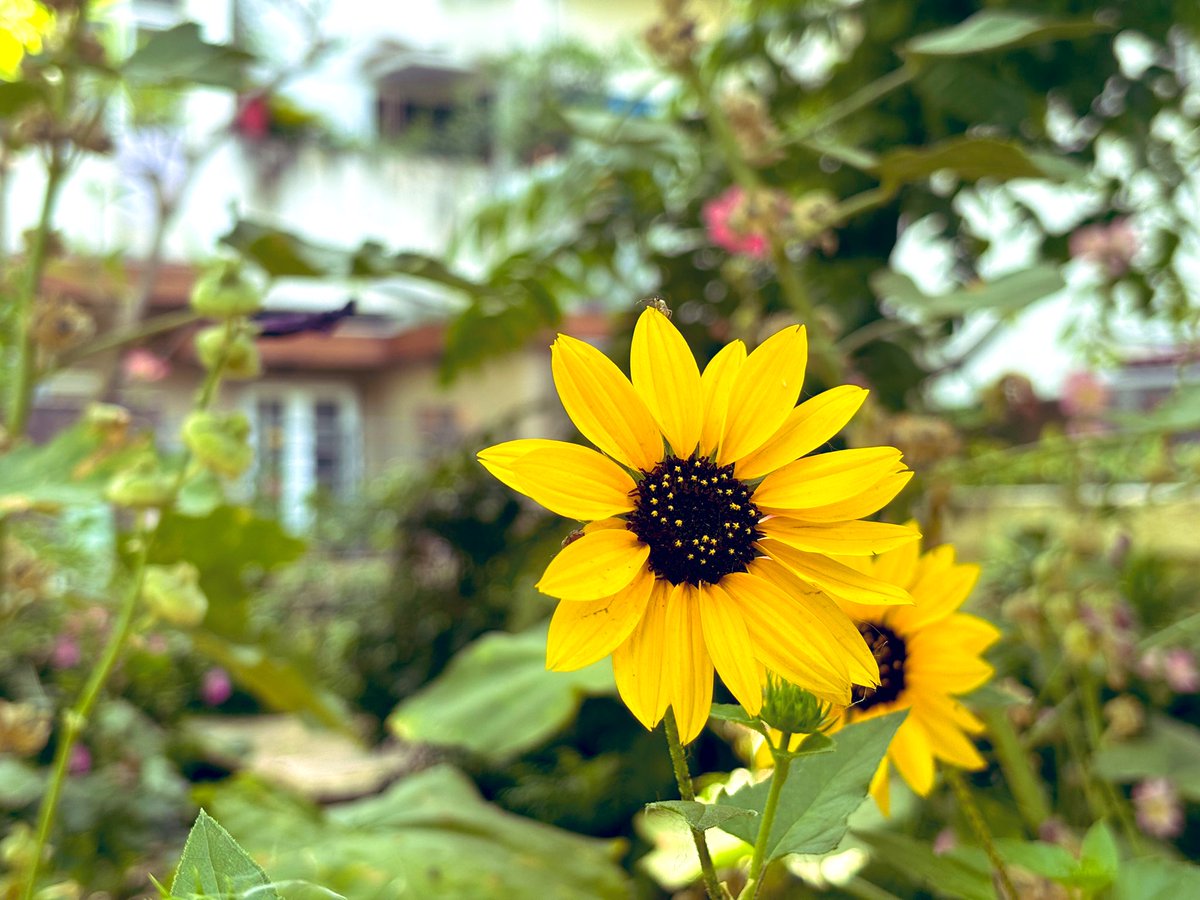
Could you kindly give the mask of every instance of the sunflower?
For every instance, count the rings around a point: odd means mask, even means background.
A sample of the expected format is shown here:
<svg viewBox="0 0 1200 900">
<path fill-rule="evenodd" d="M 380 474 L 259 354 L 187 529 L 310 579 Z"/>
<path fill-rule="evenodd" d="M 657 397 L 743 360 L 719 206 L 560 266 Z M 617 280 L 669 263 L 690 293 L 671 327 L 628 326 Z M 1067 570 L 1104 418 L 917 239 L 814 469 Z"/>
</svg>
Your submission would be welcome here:
<svg viewBox="0 0 1200 900">
<path fill-rule="evenodd" d="M 757 715 L 767 669 L 841 705 L 849 702 L 853 687 L 879 684 L 877 664 L 851 619 L 831 598 L 874 605 L 911 603 L 906 591 L 834 559 L 831 555 L 869 556 L 909 543 L 920 536 L 912 527 L 857 520 L 887 504 L 912 477 L 894 448 L 864 448 L 809 455 L 840 431 L 861 405 L 867 391 L 851 385 L 830 389 L 797 406 L 807 361 L 806 331 L 797 325 L 779 331 L 749 354 L 739 340 L 724 347 L 701 373 L 682 335 L 661 311 L 647 307 L 635 325 L 629 379 L 600 350 L 563 334 L 551 345 L 553 379 L 562 404 L 577 429 L 601 451 L 562 441 L 535 439 L 509 441 L 480 452 L 479 460 L 499 480 L 560 515 L 589 523 L 551 561 L 536 588 L 560 601 L 550 625 L 546 666 L 562 672 L 584 667 L 611 654 L 618 693 L 637 718 L 652 729 L 671 707 L 685 743 L 699 734 L 710 712 L 714 670 L 745 709 Z"/>
<path fill-rule="evenodd" d="M 871 783 L 871 793 L 885 815 L 889 810 L 889 765 L 894 765 L 909 786 L 922 797 L 930 794 L 937 759 L 966 770 L 978 770 L 986 764 L 969 737 L 984 730 L 983 724 L 955 698 L 982 686 L 994 671 L 980 656 L 1000 635 L 995 626 L 978 617 L 958 611 L 978 579 L 978 565 L 955 563 L 955 549 L 947 543 L 921 555 L 917 544 L 909 544 L 871 559 L 862 557 L 842 560 L 863 573 L 904 586 L 914 598 L 914 605 L 906 607 L 880 607 L 839 599 L 839 604 L 856 622 L 879 667 L 880 684 L 872 688 L 854 687 L 854 703 L 843 712 L 842 723 L 850 723 L 904 709 L 909 709 Z"/>
</svg>

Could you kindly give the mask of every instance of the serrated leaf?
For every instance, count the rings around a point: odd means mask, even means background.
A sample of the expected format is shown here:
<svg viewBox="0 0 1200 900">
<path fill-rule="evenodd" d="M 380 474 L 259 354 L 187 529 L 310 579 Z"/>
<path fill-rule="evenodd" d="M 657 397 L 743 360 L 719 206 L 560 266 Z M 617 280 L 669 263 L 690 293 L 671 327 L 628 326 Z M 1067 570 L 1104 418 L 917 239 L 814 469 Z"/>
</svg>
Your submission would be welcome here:
<svg viewBox="0 0 1200 900">
<path fill-rule="evenodd" d="M 734 704 L 713 703 L 710 712 L 710 718 L 747 726 L 760 731 L 763 727 L 760 719 L 749 715 L 740 705 Z"/>
<path fill-rule="evenodd" d="M 186 841 L 180 862 L 171 885 L 171 896 L 183 900 L 198 898 L 240 898 L 253 896 L 257 900 L 280 900 L 264 870 L 244 851 L 223 827 L 201 809 Z"/>
<path fill-rule="evenodd" d="M 615 689 L 609 660 L 566 674 L 545 669 L 546 625 L 516 634 L 489 633 L 459 652 L 439 677 L 399 705 L 387 720 L 389 729 L 404 740 L 464 748 L 492 762 L 502 762 L 526 750 L 537 747 L 572 721 L 584 697 L 612 693 Z"/>
<path fill-rule="evenodd" d="M 847 820 L 867 795 L 870 782 L 896 731 L 908 712 L 900 711 L 852 725 L 838 732 L 836 752 L 804 756 L 792 762 L 789 776 L 780 793 L 776 815 L 767 844 L 768 860 L 791 853 L 820 854 L 836 849 L 847 829 Z M 760 812 L 764 808 L 770 784 L 769 780 L 720 797 L 717 803 Z M 730 820 L 722 829 L 754 845 L 758 827 L 744 820 Z"/>
<path fill-rule="evenodd" d="M 988 311 L 1004 314 L 1013 313 L 1065 287 L 1065 281 L 1058 267 L 1046 263 L 1008 275 L 957 290 L 947 294 L 933 296 L 923 293 L 908 276 L 889 270 L 880 270 L 870 278 L 872 288 L 878 297 L 928 319 L 954 318 L 975 311 Z"/>
<path fill-rule="evenodd" d="M 734 807 L 729 807 L 692 801 L 676 800 L 678 801 L 659 801 L 646 804 L 645 809 L 649 811 L 660 810 L 670 813 L 682 819 L 693 829 L 706 830 L 716 827 L 722 827 L 732 819 L 757 817 L 758 811 Z"/>
<path fill-rule="evenodd" d="M 1059 40 L 1081 38 L 1112 29 L 1092 19 L 1056 19 L 1017 11 L 993 9 L 980 11 L 956 25 L 917 36 L 903 45 L 902 52 L 911 56 L 970 56 L 980 53 L 1012 49 Z"/>
</svg>

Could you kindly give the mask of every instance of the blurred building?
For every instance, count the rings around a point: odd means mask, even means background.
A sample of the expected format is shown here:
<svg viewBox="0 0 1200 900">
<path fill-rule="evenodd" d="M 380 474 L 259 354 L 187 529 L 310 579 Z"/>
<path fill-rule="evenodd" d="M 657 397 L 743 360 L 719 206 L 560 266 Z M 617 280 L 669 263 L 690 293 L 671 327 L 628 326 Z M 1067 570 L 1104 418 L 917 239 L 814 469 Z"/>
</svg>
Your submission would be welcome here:
<svg viewBox="0 0 1200 900">
<path fill-rule="evenodd" d="M 294 67 L 284 89 L 266 97 L 238 98 L 231 91 L 196 89 L 184 94 L 148 89 L 115 102 L 109 126 L 117 149 L 109 156 L 87 158 L 64 187 L 54 221 L 71 258 L 51 268 L 52 289 L 83 301 L 96 315 L 101 331 L 122 321 L 143 277 L 149 287 L 139 319 L 183 308 L 198 264 L 217 253 L 219 240 L 240 217 L 278 224 L 308 240 L 349 249 L 373 240 L 390 249 L 445 253 L 451 236 L 482 197 L 512 187 L 536 155 L 505 152 L 491 138 L 502 86 L 484 76 L 486 59 L 559 41 L 583 41 L 602 49 L 641 29 L 654 5 L 627 0 L 412 0 L 401 3 L 330 0 L 318 22 L 295 17 L 302 5 L 262 0 L 116 0 L 102 9 L 105 39 L 115 56 L 126 56 L 154 34 L 194 20 L 207 41 L 268 45 L 280 72 Z M 443 324 L 458 301 L 414 280 L 399 278 L 383 283 L 300 281 L 273 284 L 266 306 L 274 314 L 300 316 L 342 310 L 353 299 L 353 312 L 317 329 L 259 342 L 267 369 L 260 380 L 227 386 L 224 401 L 245 411 L 253 423 L 258 465 L 244 490 L 278 507 L 286 522 L 304 528 L 312 493 L 350 498 L 365 479 L 395 463 L 426 458 L 457 444 L 465 435 L 507 418 L 533 434 L 552 396 L 545 343 L 443 386 L 437 379 Z M 188 336 L 177 334 L 149 342 L 146 355 L 126 357 L 121 397 L 172 446 L 201 375 Z M 79 365 L 51 379 L 39 393 L 32 429 L 46 435 L 107 389 L 111 355 L 94 366 Z M 8 178 L 4 244 L 12 252 L 39 209 L 44 173 L 35 154 L 18 159 Z M 146 259 L 155 257 L 155 209 L 163 193 L 179 206 L 160 239 L 159 266 L 146 273 Z M 581 321 L 572 330 L 595 334 L 600 322 Z M 84 258 L 120 261 L 118 266 L 75 264 Z M 470 272 L 472 259 L 454 262 Z"/>
</svg>

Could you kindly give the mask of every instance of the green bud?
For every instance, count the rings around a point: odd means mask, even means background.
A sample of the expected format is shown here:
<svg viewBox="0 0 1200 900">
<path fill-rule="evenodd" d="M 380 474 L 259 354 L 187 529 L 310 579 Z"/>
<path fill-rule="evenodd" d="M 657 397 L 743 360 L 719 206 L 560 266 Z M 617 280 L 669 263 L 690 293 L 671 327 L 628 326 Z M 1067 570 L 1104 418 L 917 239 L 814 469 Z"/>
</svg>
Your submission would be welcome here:
<svg viewBox="0 0 1200 900">
<path fill-rule="evenodd" d="M 175 477 L 162 469 L 156 456 L 150 451 L 135 458 L 129 466 L 116 473 L 107 486 L 106 498 L 116 505 L 135 508 L 157 507 L 167 505 L 172 501 Z"/>
<path fill-rule="evenodd" d="M 769 674 L 760 717 L 767 725 L 780 731 L 795 734 L 808 734 L 822 731 L 830 725 L 831 705 L 821 701 L 809 692 L 773 674 Z"/>
<path fill-rule="evenodd" d="M 190 414 L 184 423 L 182 433 L 184 443 L 202 465 L 218 474 L 233 478 L 241 475 L 250 465 L 253 459 L 253 451 L 249 444 L 250 424 L 246 416 L 239 412 L 222 413 L 207 411 L 197 411 Z"/>
<path fill-rule="evenodd" d="M 221 375 L 233 380 L 244 380 L 256 378 L 261 374 L 261 362 L 257 347 L 252 337 L 244 329 L 238 329 L 230 336 L 226 345 L 226 326 L 214 326 L 201 330 L 196 337 L 195 345 L 198 358 L 207 369 L 214 369 L 225 355 Z"/>
<path fill-rule="evenodd" d="M 1079 665 L 1085 665 L 1089 663 L 1098 649 L 1090 631 L 1085 623 L 1079 620 L 1068 623 L 1061 636 L 1061 644 L 1068 660 Z"/>
<path fill-rule="evenodd" d="M 191 294 L 191 306 L 200 315 L 211 318 L 226 319 L 249 315 L 261 308 L 261 291 L 243 276 L 240 263 L 226 260 L 216 264 L 197 280 Z"/>
<path fill-rule="evenodd" d="M 127 408 L 114 404 L 96 402 L 89 404 L 84 413 L 84 423 L 90 434 L 100 438 L 111 439 L 114 444 L 123 441 L 131 421 L 131 414 Z"/>
<path fill-rule="evenodd" d="M 198 586 L 199 572 L 191 563 L 182 561 L 172 566 L 150 565 L 146 568 L 142 590 L 142 596 L 152 613 L 167 623 L 183 628 L 195 627 L 203 621 L 208 609 L 208 599 Z"/>
</svg>

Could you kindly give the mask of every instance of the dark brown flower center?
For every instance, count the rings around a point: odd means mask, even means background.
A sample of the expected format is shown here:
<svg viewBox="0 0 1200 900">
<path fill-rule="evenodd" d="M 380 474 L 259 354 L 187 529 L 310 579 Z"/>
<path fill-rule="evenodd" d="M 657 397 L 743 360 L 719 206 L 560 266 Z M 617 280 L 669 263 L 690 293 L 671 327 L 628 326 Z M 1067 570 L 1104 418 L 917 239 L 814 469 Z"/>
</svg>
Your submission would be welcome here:
<svg viewBox="0 0 1200 900">
<path fill-rule="evenodd" d="M 892 630 L 884 625 L 868 622 L 860 622 L 857 627 L 867 643 L 878 665 L 881 683 L 878 688 L 854 686 L 852 693 L 853 708 L 860 712 L 880 704 L 895 701 L 903 691 L 905 686 L 906 645 L 904 640 Z"/>
<path fill-rule="evenodd" d="M 668 456 L 654 469 L 646 474 L 634 490 L 636 509 L 628 516 L 627 527 L 650 548 L 649 567 L 656 575 L 673 583 L 716 583 L 727 574 L 745 571 L 747 563 L 757 555 L 752 543 L 762 537 L 756 526 L 761 515 L 750 499 L 752 490 L 733 476 L 733 465 L 721 467 L 707 458 L 679 458 Z"/>
</svg>

